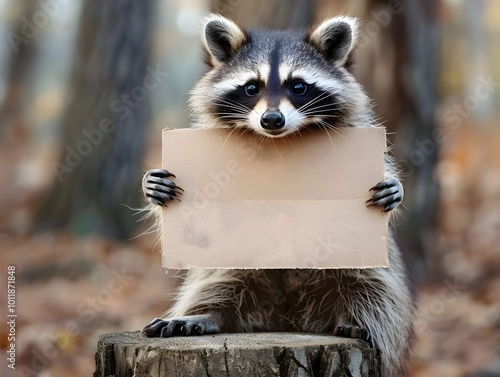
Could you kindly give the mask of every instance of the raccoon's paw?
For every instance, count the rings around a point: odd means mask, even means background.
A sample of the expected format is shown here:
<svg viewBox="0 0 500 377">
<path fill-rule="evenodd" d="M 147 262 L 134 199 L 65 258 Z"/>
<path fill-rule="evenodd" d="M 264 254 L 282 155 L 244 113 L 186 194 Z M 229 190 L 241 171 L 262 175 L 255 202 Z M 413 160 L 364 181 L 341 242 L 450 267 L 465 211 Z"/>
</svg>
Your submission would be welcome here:
<svg viewBox="0 0 500 377">
<path fill-rule="evenodd" d="M 168 319 L 156 318 L 149 323 L 141 332 L 141 336 L 146 337 L 161 337 L 184 336 L 194 335 L 215 334 L 221 332 L 218 324 L 214 317 L 210 315 L 193 315 L 195 316 L 190 316 Z"/>
<path fill-rule="evenodd" d="M 366 201 L 366 203 L 371 203 L 367 206 L 378 206 L 383 207 L 382 212 L 388 212 L 396 208 L 402 201 L 404 196 L 404 192 L 403 187 L 398 179 L 393 178 L 379 182 L 368 191 L 377 191 L 371 198 Z"/>
<path fill-rule="evenodd" d="M 344 324 L 340 324 L 335 327 L 333 334 L 334 336 L 338 336 L 343 337 L 355 339 L 360 339 L 368 341 L 373 348 L 373 343 L 372 338 L 367 329 L 357 326 Z"/>
<path fill-rule="evenodd" d="M 180 200 L 177 196 L 180 196 L 184 190 L 167 178 L 174 177 L 175 179 L 175 175 L 164 169 L 151 169 L 144 175 L 142 183 L 143 191 L 145 198 L 150 202 L 156 205 L 166 206 L 167 201 L 174 200 Z"/>
</svg>

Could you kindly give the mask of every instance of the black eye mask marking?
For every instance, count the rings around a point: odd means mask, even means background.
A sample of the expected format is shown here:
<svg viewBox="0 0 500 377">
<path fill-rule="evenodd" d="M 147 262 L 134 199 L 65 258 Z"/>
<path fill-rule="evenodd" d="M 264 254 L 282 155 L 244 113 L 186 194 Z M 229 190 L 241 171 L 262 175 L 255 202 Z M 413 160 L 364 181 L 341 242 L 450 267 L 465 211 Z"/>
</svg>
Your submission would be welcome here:
<svg viewBox="0 0 500 377">
<path fill-rule="evenodd" d="M 345 112 L 344 106 L 338 102 L 341 100 L 336 96 L 320 88 L 313 84 L 300 79 L 294 78 L 285 81 L 281 86 L 277 92 L 273 93 L 273 99 L 277 102 L 276 107 L 278 107 L 279 103 L 282 98 L 287 98 L 290 103 L 304 116 L 309 118 L 314 117 L 319 117 L 329 124 L 334 125 L 337 118 L 341 117 Z M 222 96 L 214 105 L 214 109 L 217 116 L 223 122 L 228 122 L 239 121 L 248 119 L 248 115 L 262 98 L 266 98 L 270 96 L 269 91 L 262 80 L 252 80 L 238 87 Z"/>
<path fill-rule="evenodd" d="M 222 96 L 214 105 L 216 114 L 223 121 L 232 121 L 246 119 L 247 115 L 255 106 L 260 99 L 261 99 L 264 88 L 265 90 L 263 81 L 257 80 L 252 80 L 243 85 L 238 87 Z M 251 88 L 253 84 L 256 88 Z"/>
<path fill-rule="evenodd" d="M 324 116 L 325 118 L 339 114 L 341 110 L 335 96 L 319 88 L 314 84 L 309 84 L 302 80 L 295 79 L 285 83 L 284 85 L 287 89 L 287 97 L 291 104 L 302 114 L 309 117 L 318 116 Z M 301 86 L 306 86 L 306 88 L 301 88 Z"/>
</svg>

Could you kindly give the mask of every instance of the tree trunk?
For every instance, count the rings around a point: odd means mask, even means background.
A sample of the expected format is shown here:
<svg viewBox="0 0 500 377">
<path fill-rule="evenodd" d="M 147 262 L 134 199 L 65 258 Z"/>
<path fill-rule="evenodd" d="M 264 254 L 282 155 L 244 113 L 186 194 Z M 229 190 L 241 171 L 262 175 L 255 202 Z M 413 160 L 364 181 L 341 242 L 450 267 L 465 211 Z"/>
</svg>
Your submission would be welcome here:
<svg viewBox="0 0 500 377">
<path fill-rule="evenodd" d="M 79 235 L 96 232 L 118 239 L 128 239 L 138 224 L 127 206 L 138 208 L 142 205 L 140 192 L 141 166 L 146 129 L 150 121 L 150 92 L 166 75 L 153 67 L 148 68 L 155 0 L 116 0 L 111 2 L 95 0 L 84 1 L 76 54 L 71 81 L 72 93 L 62 121 L 62 153 L 59 161 L 52 164 L 56 179 L 37 214 L 36 228 L 40 230 L 69 227 Z"/>
<path fill-rule="evenodd" d="M 5 36 L 8 42 L 9 59 L 6 74 L 6 85 L 4 98 L 0 108 L 0 118 L 2 121 L 2 127 L 0 127 L 0 139 L 21 139 L 23 142 L 28 136 L 29 132 L 26 117 L 23 111 L 25 100 L 29 91 L 29 81 L 35 60 L 36 46 L 36 39 L 35 35 L 26 35 L 26 30 L 34 34 L 36 29 L 27 29 L 26 24 L 24 20 L 31 19 L 37 8 L 39 6 L 37 2 L 21 2 L 17 4 L 12 3 L 12 8 L 20 8 L 20 11 L 14 16 L 17 21 L 13 24 L 11 29 Z"/>
<path fill-rule="evenodd" d="M 406 189 L 405 212 L 405 221 L 399 221 L 398 234 L 408 247 L 408 263 L 415 278 L 421 280 L 428 276 L 438 277 L 441 270 L 441 254 L 437 247 L 437 236 L 436 231 L 437 213 L 438 185 L 434 176 L 440 145 L 436 136 L 436 110 L 438 101 L 437 92 L 439 26 L 438 21 L 439 2 L 432 0 L 424 0 L 417 2 L 407 1 L 403 2 L 402 18 L 396 18 L 391 32 L 396 48 L 396 66 L 398 67 L 394 85 L 404 103 L 395 99 L 392 103 L 399 103 L 403 110 L 397 118 L 397 133 L 395 137 L 395 154 L 402 162 L 402 174 Z"/>
<path fill-rule="evenodd" d="M 113 376 L 128 377 L 174 377 L 220 377 L 224 376 L 239 377 L 255 376 L 266 377 L 276 376 L 297 377 L 329 376 L 342 377 L 354 376 L 363 377 L 380 377 L 380 369 L 377 351 L 369 347 L 368 343 L 364 341 L 317 334 L 283 333 L 222 334 L 210 336 L 165 338 L 143 338 L 137 333 L 129 333 L 107 334 L 100 337 L 96 355 L 96 371 L 93 377 L 109 377 Z"/>
</svg>

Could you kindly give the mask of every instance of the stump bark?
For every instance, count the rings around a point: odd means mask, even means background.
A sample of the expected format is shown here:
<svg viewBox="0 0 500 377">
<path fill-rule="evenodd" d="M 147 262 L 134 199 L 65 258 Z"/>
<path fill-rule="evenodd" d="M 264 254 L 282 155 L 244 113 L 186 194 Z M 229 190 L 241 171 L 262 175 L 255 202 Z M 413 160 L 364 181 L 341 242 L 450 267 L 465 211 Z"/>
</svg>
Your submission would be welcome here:
<svg viewBox="0 0 500 377">
<path fill-rule="evenodd" d="M 380 377 L 380 365 L 377 351 L 364 341 L 317 334 L 289 333 L 222 334 L 202 336 L 166 338 L 141 338 L 138 332 L 103 334 L 98 342 L 94 377 L 144 377 L 188 377 L 252 377 L 283 376 L 320 377 Z"/>
</svg>

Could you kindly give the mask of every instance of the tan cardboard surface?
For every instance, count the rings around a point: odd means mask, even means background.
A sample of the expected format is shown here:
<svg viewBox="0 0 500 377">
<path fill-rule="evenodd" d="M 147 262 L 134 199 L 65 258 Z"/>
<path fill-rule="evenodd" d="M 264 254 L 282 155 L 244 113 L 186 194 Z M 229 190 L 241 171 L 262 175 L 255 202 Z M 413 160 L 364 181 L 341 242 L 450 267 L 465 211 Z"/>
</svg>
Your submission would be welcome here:
<svg viewBox="0 0 500 377">
<path fill-rule="evenodd" d="M 163 210 L 163 267 L 170 268 L 359 268 L 388 266 L 387 240 L 388 232 L 388 215 L 377 208 L 367 208 L 365 202 L 371 195 L 368 190 L 384 178 L 384 153 L 386 149 L 385 130 L 380 128 L 361 128 L 363 129 L 315 130 L 281 139 L 258 138 L 251 134 L 229 129 L 206 130 L 198 129 L 163 130 L 163 167 L 176 175 L 175 182 L 185 190 L 181 202 L 173 201 Z"/>
</svg>

